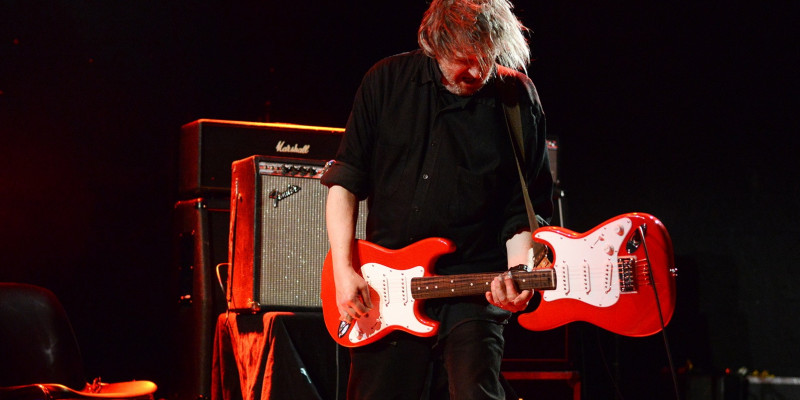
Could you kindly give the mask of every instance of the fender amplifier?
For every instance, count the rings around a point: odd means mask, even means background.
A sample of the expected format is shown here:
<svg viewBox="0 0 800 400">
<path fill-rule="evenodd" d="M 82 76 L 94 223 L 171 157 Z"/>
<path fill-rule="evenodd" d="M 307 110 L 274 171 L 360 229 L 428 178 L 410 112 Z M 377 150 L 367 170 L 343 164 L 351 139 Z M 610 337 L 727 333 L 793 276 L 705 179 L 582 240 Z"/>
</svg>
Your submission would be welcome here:
<svg viewBox="0 0 800 400">
<path fill-rule="evenodd" d="M 229 260 L 231 268 L 228 274 L 227 309 L 238 312 L 255 312 L 268 310 L 321 308 L 319 292 L 322 266 L 329 247 L 325 223 L 325 203 L 327 188 L 319 182 L 325 166 L 325 161 L 278 158 L 267 156 L 254 156 L 232 163 L 231 206 Z M 358 238 L 364 238 L 367 210 L 366 201 L 360 203 L 356 232 Z"/>
</svg>

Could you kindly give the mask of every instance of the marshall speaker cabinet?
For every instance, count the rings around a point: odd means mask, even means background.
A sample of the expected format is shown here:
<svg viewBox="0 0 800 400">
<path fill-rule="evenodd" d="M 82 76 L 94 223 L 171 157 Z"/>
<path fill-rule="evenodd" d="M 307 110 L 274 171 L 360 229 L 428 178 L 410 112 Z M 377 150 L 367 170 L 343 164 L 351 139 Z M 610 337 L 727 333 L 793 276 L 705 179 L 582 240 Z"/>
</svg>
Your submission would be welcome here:
<svg viewBox="0 0 800 400">
<path fill-rule="evenodd" d="M 259 155 L 328 161 L 335 157 L 344 129 L 282 123 L 267 123 L 202 119 L 182 125 L 180 139 L 180 172 L 179 191 L 184 198 L 192 198 L 200 195 L 207 196 L 216 194 L 226 198 L 231 186 L 231 164 L 235 161 L 254 155 Z"/>
<path fill-rule="evenodd" d="M 279 158 L 267 156 L 252 156 L 232 163 L 232 170 L 229 260 L 230 265 L 227 300 L 229 309 L 238 312 L 256 312 L 266 310 L 295 309 L 316 309 L 321 307 L 319 291 L 322 266 L 329 247 L 325 223 L 325 203 L 327 188 L 320 181 L 326 161 Z M 359 206 L 357 237 L 364 238 L 367 207 L 363 201 Z"/>
<path fill-rule="evenodd" d="M 174 208 L 175 259 L 176 263 L 174 287 L 178 301 L 176 343 L 180 374 L 177 378 L 176 393 L 168 396 L 177 400 L 209 399 L 211 391 L 211 368 L 216 317 L 227 309 L 227 288 L 219 284 L 218 280 L 227 283 L 227 268 L 221 268 L 222 276 L 218 279 L 217 266 L 227 264 L 229 256 L 231 167 L 234 161 L 256 154 L 314 160 L 315 165 L 334 158 L 344 129 L 283 123 L 268 123 L 206 119 L 199 119 L 182 126 L 179 133 L 179 174 L 178 185 L 179 199 Z"/>
<path fill-rule="evenodd" d="M 229 201 L 221 199 L 196 198 L 177 202 L 174 209 L 175 251 L 176 270 L 173 279 L 178 291 L 176 304 L 177 308 L 174 344 L 177 369 L 175 376 L 177 385 L 173 388 L 175 392 L 166 398 L 177 400 L 207 400 L 211 398 L 210 392 L 213 351 L 214 330 L 217 316 L 226 310 L 225 293 L 218 281 L 215 266 L 227 262 L 228 252 Z"/>
</svg>

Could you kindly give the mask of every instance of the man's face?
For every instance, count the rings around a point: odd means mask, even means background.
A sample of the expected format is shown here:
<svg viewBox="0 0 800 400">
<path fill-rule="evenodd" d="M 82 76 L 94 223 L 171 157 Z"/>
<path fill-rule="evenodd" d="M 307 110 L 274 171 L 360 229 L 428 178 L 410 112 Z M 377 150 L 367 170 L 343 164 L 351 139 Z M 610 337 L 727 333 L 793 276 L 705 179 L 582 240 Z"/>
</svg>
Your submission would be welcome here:
<svg viewBox="0 0 800 400">
<path fill-rule="evenodd" d="M 442 82 L 446 89 L 453 94 L 461 96 L 468 96 L 472 95 L 482 88 L 489 78 L 491 70 L 491 65 L 482 69 L 476 56 L 457 56 L 451 58 L 437 57 L 437 62 L 442 73 Z"/>
</svg>

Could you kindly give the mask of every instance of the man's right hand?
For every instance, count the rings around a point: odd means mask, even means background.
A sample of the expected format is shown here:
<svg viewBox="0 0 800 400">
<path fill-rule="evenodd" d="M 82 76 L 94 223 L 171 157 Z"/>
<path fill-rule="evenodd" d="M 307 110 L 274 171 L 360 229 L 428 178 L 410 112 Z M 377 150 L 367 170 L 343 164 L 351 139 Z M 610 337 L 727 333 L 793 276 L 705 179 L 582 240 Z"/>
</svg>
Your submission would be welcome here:
<svg viewBox="0 0 800 400">
<path fill-rule="evenodd" d="M 366 281 L 349 266 L 343 266 L 339 268 L 334 267 L 334 276 L 336 291 L 337 308 L 338 308 L 341 320 L 349 323 L 356 319 L 366 316 L 373 307 L 370 296 L 370 288 Z"/>
</svg>

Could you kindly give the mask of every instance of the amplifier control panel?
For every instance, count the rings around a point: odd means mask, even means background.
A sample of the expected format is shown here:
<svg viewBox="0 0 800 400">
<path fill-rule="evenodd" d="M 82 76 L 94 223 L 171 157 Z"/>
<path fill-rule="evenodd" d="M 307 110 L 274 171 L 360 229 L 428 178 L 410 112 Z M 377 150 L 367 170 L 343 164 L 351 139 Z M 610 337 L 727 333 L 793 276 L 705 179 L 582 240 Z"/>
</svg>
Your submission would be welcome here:
<svg viewBox="0 0 800 400">
<path fill-rule="evenodd" d="M 301 177 L 317 179 L 321 179 L 321 177 L 325 171 L 325 164 L 317 164 L 283 162 L 261 161 L 258 164 L 259 175 L 263 175 L 284 176 Z"/>
</svg>

